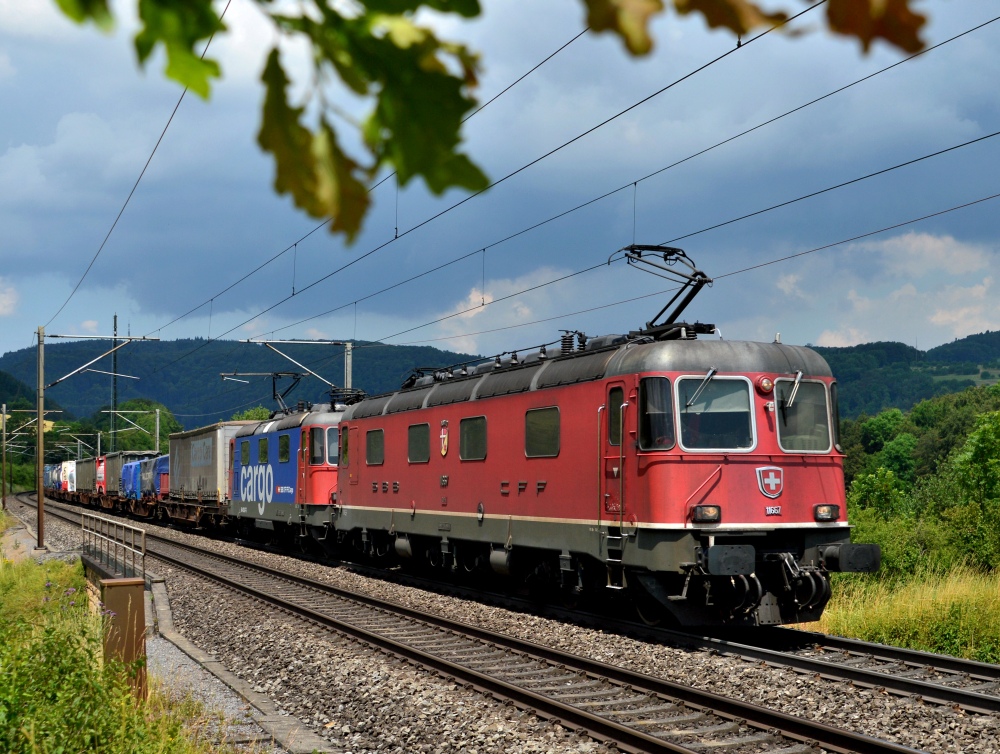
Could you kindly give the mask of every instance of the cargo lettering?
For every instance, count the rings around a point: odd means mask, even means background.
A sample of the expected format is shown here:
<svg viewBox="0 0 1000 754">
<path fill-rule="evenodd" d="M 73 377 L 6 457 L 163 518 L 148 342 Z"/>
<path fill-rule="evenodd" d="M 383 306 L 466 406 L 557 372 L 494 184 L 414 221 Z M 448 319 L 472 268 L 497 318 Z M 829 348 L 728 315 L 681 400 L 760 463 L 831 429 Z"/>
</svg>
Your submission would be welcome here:
<svg viewBox="0 0 1000 754">
<path fill-rule="evenodd" d="M 209 437 L 202 439 L 192 441 L 190 447 L 190 459 L 192 467 L 198 467 L 211 466 L 213 459 L 213 438 Z"/>
<path fill-rule="evenodd" d="M 273 469 L 270 465 L 243 466 L 240 475 L 240 495 L 242 500 L 249 501 L 257 500 L 258 504 L 258 510 L 262 516 L 264 512 L 264 504 L 272 501 L 274 492 L 274 474 Z"/>
</svg>

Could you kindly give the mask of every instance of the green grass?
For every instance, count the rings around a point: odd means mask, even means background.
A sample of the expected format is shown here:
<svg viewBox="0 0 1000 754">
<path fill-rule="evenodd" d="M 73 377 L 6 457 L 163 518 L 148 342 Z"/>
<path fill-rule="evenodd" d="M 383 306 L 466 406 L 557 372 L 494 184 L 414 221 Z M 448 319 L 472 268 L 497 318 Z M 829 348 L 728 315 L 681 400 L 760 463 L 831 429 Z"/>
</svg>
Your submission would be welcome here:
<svg viewBox="0 0 1000 754">
<path fill-rule="evenodd" d="M 960 565 L 944 573 L 928 572 L 902 579 L 886 580 L 853 577 L 838 579 L 834 586 L 834 595 L 821 621 L 803 626 L 814 630 L 902 647 L 950 655 L 992 663 L 1000 663 L 1000 574 L 982 572 Z"/>
<path fill-rule="evenodd" d="M 136 701 L 128 684 L 129 668 L 102 659 L 103 618 L 88 609 L 81 566 L 50 560 L 40 566 L 29 560 L 21 563 L 0 562 L 0 751 L 12 754 L 60 754 L 74 752 L 95 752 L 99 754 L 203 754 L 235 750 L 215 740 L 220 722 L 190 698 L 174 698 L 153 681 L 149 700 Z"/>
</svg>

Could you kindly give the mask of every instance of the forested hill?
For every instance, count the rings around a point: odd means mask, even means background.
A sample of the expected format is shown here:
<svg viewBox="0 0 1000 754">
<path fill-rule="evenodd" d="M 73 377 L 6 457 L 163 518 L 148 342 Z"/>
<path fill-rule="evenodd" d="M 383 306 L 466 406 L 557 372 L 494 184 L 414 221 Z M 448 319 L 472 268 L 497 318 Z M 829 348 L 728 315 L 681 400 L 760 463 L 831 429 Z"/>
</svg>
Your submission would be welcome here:
<svg viewBox="0 0 1000 754">
<path fill-rule="evenodd" d="M 166 405 L 187 428 L 231 417 L 235 412 L 254 405 L 273 407 L 270 377 L 239 377 L 249 382 L 222 381 L 220 372 L 294 372 L 300 369 L 263 346 L 231 341 L 190 340 L 133 343 L 118 351 L 118 374 L 118 380 L 119 402 L 143 397 Z M 828 361 L 839 382 L 841 415 L 847 419 L 892 408 L 907 410 L 921 400 L 962 390 L 972 385 L 993 384 L 1000 375 L 1000 332 L 984 332 L 925 351 L 897 342 L 879 342 L 841 348 L 815 347 Z M 353 386 L 374 394 L 395 390 L 414 367 L 448 366 L 476 357 L 426 347 L 396 346 L 358 342 L 354 351 Z M 111 405 L 111 376 L 94 372 L 82 373 L 47 391 L 47 401 L 54 409 L 59 402 L 70 416 L 89 417 Z M 31 347 L 0 356 L 0 401 L 35 404 L 36 350 Z M 85 341 L 45 345 L 46 383 L 61 377 L 108 350 L 105 342 Z M 323 345 L 285 345 L 280 350 L 337 385 L 344 384 L 343 348 Z M 308 376 L 286 397 L 286 403 L 324 401 L 324 385 Z M 111 356 L 92 366 L 99 371 L 111 372 Z M 279 391 L 291 384 L 285 378 L 278 383 Z"/>
<path fill-rule="evenodd" d="M 966 337 L 924 352 L 899 342 L 877 342 L 842 348 L 814 347 L 829 363 L 840 385 L 840 413 L 843 418 L 854 418 L 862 414 L 874 415 L 887 408 L 907 410 L 920 401 L 937 396 L 960 391 L 972 386 L 995 383 L 1000 375 L 1000 332 L 987 332 Z"/>
<path fill-rule="evenodd" d="M 167 406 L 187 429 L 231 417 L 235 412 L 257 404 L 273 409 L 271 377 L 262 376 L 237 377 L 248 382 L 221 379 L 220 373 L 247 372 L 302 372 L 299 368 L 264 346 L 233 341 L 208 341 L 203 339 L 132 343 L 118 351 L 118 403 L 135 398 L 148 398 Z M 373 394 L 396 390 L 414 367 L 446 366 L 477 357 L 427 347 L 395 346 L 358 342 L 353 352 L 353 386 Z M 89 417 L 111 405 L 112 379 L 110 375 L 85 371 L 46 391 L 47 401 L 59 402 L 76 417 Z M 103 353 L 110 346 L 104 341 L 45 343 L 45 382 L 56 380 Z M 277 345 L 281 351 L 336 385 L 344 385 L 344 349 L 340 346 L 314 345 Z M 0 380 L 0 401 L 9 396 L 23 395 L 24 385 L 17 387 L 16 380 L 31 386 L 36 384 L 36 348 L 27 348 L 0 356 L 0 369 L 16 379 L 10 386 Z M 307 376 L 284 398 L 289 405 L 302 401 L 316 403 L 330 399 L 322 382 Z M 106 357 L 91 368 L 111 373 L 112 357 Z M 279 392 L 291 384 L 287 377 L 278 381 Z M 33 403 L 36 390 L 29 388 L 28 396 Z"/>
</svg>

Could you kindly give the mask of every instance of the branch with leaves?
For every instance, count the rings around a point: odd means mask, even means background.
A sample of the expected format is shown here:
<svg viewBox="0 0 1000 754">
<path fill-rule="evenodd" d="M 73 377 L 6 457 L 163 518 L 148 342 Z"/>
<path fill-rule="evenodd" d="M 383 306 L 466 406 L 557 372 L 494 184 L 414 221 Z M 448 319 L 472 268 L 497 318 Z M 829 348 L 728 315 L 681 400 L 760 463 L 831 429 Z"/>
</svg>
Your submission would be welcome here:
<svg viewBox="0 0 1000 754">
<path fill-rule="evenodd" d="M 414 17 L 421 8 L 469 19 L 482 13 L 478 0 L 301 0 L 295 7 L 266 0 L 254 0 L 282 36 L 307 40 L 312 51 L 313 85 L 301 102 L 290 102 L 290 81 L 277 46 L 270 52 L 261 78 L 266 90 L 258 142 L 275 160 L 275 189 L 313 217 L 331 219 L 330 230 L 355 239 L 371 202 L 368 193 L 376 174 L 386 166 L 395 171 L 400 186 L 420 176 L 435 195 L 455 187 L 477 192 L 489 185 L 486 175 L 460 149 L 462 120 L 477 104 L 471 93 L 476 85 L 480 59 L 463 44 L 439 39 L 429 27 L 419 25 Z M 139 62 L 144 64 L 159 44 L 166 50 L 166 75 L 207 99 L 212 80 L 222 75 L 218 63 L 195 52 L 227 27 L 210 0 L 137 0 L 141 27 L 134 40 Z M 911 54 L 924 47 L 920 34 L 927 19 L 910 8 L 916 0 L 826 0 L 828 29 L 858 39 L 866 52 L 878 38 Z M 583 0 L 590 30 L 617 34 L 632 55 L 644 55 L 653 48 L 648 24 L 665 9 L 663 0 Z M 700 14 L 711 28 L 722 27 L 742 36 L 756 28 L 780 24 L 790 16 L 785 10 L 766 11 L 750 0 L 666 0 L 679 15 Z M 340 110 L 324 96 L 327 89 L 337 82 L 372 106 L 359 125 L 361 154 L 349 154 L 333 124 Z M 109 30 L 114 22 L 107 0 L 56 0 L 64 13 L 77 22 L 90 22 Z"/>
</svg>

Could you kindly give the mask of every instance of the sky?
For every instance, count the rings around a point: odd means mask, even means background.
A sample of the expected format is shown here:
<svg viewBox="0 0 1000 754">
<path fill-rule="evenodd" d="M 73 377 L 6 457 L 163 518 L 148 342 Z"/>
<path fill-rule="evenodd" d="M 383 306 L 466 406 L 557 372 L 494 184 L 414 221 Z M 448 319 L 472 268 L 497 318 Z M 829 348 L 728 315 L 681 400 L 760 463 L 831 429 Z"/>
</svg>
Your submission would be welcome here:
<svg viewBox="0 0 1000 754">
<path fill-rule="evenodd" d="M 669 282 L 621 263 L 602 264 L 628 243 L 678 245 L 715 283 L 701 292 L 683 318 L 716 324 L 723 338 L 837 346 L 892 339 L 925 349 L 981 331 L 1000 329 L 1000 198 L 945 212 L 1000 192 L 1000 103 L 1000 20 L 715 148 L 716 144 L 905 59 L 904 53 L 877 42 L 866 55 L 857 42 L 825 32 L 819 9 L 795 22 L 797 34 L 769 33 L 417 230 L 407 231 L 466 197 L 460 190 L 433 197 L 418 181 L 398 189 L 392 177 L 372 192 L 373 208 L 357 241 L 350 247 L 273 191 L 273 164 L 255 143 L 263 91 L 258 77 L 277 36 L 250 0 L 233 0 L 224 19 L 229 28 L 210 48 L 224 72 L 208 101 L 185 95 L 153 158 L 149 158 L 182 92 L 162 75 L 161 54 L 140 69 L 132 43 L 136 25 L 128 3 L 114 2 L 119 24 L 111 35 L 71 23 L 50 0 L 0 0 L 0 354 L 30 346 L 40 324 L 48 334 L 110 334 L 115 313 L 120 333 L 155 337 L 361 339 L 490 355 L 555 341 L 564 328 L 593 336 L 639 329 L 667 302 Z M 654 53 L 637 60 L 612 36 L 587 32 L 467 122 L 463 149 L 496 181 L 736 47 L 730 33 L 708 30 L 699 18 L 664 14 L 653 24 Z M 584 30 L 583 2 L 515 3 L 486 0 L 482 17 L 473 22 L 431 18 L 441 35 L 467 43 L 483 55 L 478 100 L 489 99 Z M 997 4 L 985 0 L 924 0 L 915 7 L 931 17 L 925 38 L 935 45 L 994 18 Z M 304 96 L 302 49 L 281 43 Z M 833 187 L 946 149 L 951 151 L 838 188 Z M 458 262 L 382 293 L 378 291 L 454 260 Z M 108 233 L 148 159 L 148 167 L 109 237 Z M 233 282 L 276 255 L 261 271 L 224 293 Z M 384 243 L 385 247 L 339 273 L 340 268 Z M 337 103 L 357 113 L 357 101 Z"/>
</svg>

